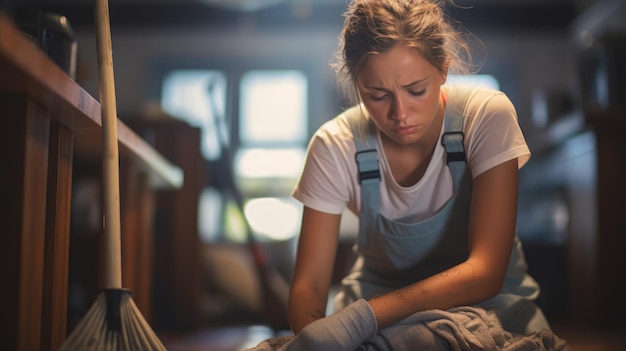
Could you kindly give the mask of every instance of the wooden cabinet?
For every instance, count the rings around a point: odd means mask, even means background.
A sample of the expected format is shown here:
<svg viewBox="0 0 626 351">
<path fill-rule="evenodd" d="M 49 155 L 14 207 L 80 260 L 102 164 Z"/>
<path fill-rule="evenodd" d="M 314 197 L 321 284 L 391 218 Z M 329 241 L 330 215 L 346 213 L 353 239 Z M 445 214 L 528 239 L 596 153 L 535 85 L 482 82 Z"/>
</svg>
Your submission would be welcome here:
<svg viewBox="0 0 626 351">
<path fill-rule="evenodd" d="M 151 121 L 143 119 L 133 125 L 138 132 L 149 136 L 155 148 L 169 158 L 177 160 L 177 164 L 183 169 L 185 176 L 184 185 L 175 191 L 165 189 L 155 193 L 155 203 L 157 216 L 157 226 L 154 231 L 155 261 L 154 269 L 159 272 L 154 281 L 155 290 L 154 301 L 158 309 L 154 310 L 154 328 L 171 331 L 185 331 L 194 330 L 203 325 L 204 312 L 202 308 L 205 288 L 204 268 L 201 255 L 203 243 L 199 233 L 199 206 L 201 193 L 207 185 L 208 171 L 208 164 L 201 154 L 201 141 L 202 133 L 200 128 L 190 126 L 185 122 L 171 118 Z"/>
<path fill-rule="evenodd" d="M 597 219 L 597 234 L 595 238 L 594 265 L 581 273 L 593 272 L 589 281 L 589 289 L 593 289 L 593 307 L 592 322 L 601 327 L 626 326 L 626 322 L 623 317 L 626 312 L 626 258 L 624 251 L 626 246 L 624 202 L 626 198 L 626 139 L 624 135 L 626 128 L 626 111 L 621 111 L 614 114 L 588 115 L 591 119 L 590 124 L 596 136 L 597 150 L 597 207 L 596 211 Z M 572 304 L 573 311 L 577 304 Z M 583 304 L 587 301 L 578 301 Z"/>
<path fill-rule="evenodd" d="M 73 172 L 76 159 L 99 160 L 102 148 L 100 104 L 51 61 L 16 29 L 9 19 L 0 13 L 0 131 L 1 198 L 0 222 L 3 230 L 0 235 L 0 276 L 2 283 L 0 302 L 3 350 L 57 350 L 66 337 L 69 254 L 71 244 L 70 229 Z M 124 249 L 122 266 L 124 284 L 137 292 L 132 296 L 140 307 L 149 308 L 151 263 L 148 255 L 141 256 L 136 254 L 146 247 L 151 235 L 150 197 L 153 189 L 164 188 L 180 188 L 183 183 L 183 171 L 167 160 L 121 121 L 118 124 L 120 149 L 122 185 L 126 196 L 122 200 L 122 230 Z M 136 257 L 145 257 L 139 263 Z"/>
</svg>

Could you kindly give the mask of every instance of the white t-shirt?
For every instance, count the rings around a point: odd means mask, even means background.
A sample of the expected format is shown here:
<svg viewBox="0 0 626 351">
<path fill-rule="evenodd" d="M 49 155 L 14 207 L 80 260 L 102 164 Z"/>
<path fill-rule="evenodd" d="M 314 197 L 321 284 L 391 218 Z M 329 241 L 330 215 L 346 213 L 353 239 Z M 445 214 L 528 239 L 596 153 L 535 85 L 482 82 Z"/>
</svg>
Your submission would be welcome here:
<svg viewBox="0 0 626 351">
<path fill-rule="evenodd" d="M 314 135 L 309 143 L 304 171 L 293 193 L 294 197 L 308 207 L 331 214 L 342 214 L 346 206 L 358 216 L 360 209 L 360 187 L 358 183 L 358 171 L 355 159 L 355 149 L 354 137 L 347 119 L 348 114 L 361 113 L 359 107 L 353 107 L 322 125 Z M 465 149 L 469 167 L 474 178 L 489 169 L 511 159 L 518 158 L 518 168 L 522 167 L 530 157 L 530 152 L 519 126 L 515 109 L 506 95 L 501 92 L 477 87 L 471 94 L 463 112 L 464 119 Z M 380 211 L 387 218 L 407 222 L 414 222 L 426 219 L 435 214 L 453 195 L 453 187 L 452 180 L 445 161 L 445 150 L 441 143 L 437 143 L 433 156 L 423 177 L 414 185 L 407 187 L 400 186 L 392 177 L 388 163 L 381 146 L 380 133 L 377 129 L 377 145 L 381 176 Z M 451 90 L 455 87 L 444 87 L 443 91 L 447 101 L 447 106 L 452 106 L 454 95 Z"/>
</svg>

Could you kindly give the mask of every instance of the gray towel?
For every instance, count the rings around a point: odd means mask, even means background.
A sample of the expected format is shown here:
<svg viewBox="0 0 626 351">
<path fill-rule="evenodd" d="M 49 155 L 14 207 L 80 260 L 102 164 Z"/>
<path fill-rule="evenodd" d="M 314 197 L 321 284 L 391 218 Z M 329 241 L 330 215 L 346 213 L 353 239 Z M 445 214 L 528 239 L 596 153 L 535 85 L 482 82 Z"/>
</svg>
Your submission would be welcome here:
<svg viewBox="0 0 626 351">
<path fill-rule="evenodd" d="M 539 351 L 566 351 L 571 350 L 566 342 L 547 329 L 528 335 L 520 335 L 511 333 L 503 329 L 498 319 L 494 313 L 477 307 L 458 307 L 446 311 L 438 310 L 432 310 L 416 313 L 397 323 L 380 331 L 373 337 L 367 340 L 359 346 L 358 351 L 411 351 L 419 349 L 428 350 L 455 350 L 463 351 L 468 350 Z M 257 347 L 247 350 L 254 351 L 291 351 L 292 339 L 298 336 L 284 336 L 263 341 Z"/>
</svg>

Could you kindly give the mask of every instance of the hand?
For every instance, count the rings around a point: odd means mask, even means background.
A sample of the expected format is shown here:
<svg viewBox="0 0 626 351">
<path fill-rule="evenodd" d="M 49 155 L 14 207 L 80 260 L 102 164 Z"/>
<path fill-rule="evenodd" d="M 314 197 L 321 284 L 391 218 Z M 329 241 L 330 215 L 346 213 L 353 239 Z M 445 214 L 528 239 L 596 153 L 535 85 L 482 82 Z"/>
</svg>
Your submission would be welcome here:
<svg viewBox="0 0 626 351">
<path fill-rule="evenodd" d="M 286 346 L 285 350 L 321 350 L 325 351 L 338 350 L 348 351 L 354 350 L 365 341 L 376 334 L 377 330 L 377 323 L 376 318 L 367 301 L 363 299 L 359 299 L 333 315 L 314 321 L 301 330 L 293 340 Z"/>
</svg>

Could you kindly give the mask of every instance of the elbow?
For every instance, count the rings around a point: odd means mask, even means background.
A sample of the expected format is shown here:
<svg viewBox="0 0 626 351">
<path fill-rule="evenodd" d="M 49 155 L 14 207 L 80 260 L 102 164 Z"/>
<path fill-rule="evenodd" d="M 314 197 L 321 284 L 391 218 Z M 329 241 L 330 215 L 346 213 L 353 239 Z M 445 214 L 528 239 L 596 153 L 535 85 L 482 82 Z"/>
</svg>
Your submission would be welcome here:
<svg viewBox="0 0 626 351">
<path fill-rule="evenodd" d="M 502 290 L 503 284 L 504 284 L 504 280 L 497 277 L 492 277 L 487 279 L 483 286 L 481 293 L 481 301 L 489 300 L 499 294 Z"/>
<path fill-rule="evenodd" d="M 473 288 L 472 290 L 476 292 L 475 298 L 476 302 L 481 302 L 492 298 L 499 294 L 502 290 L 504 283 L 506 271 L 495 270 L 480 264 L 470 264 L 474 270 L 474 275 L 472 281 Z"/>
<path fill-rule="evenodd" d="M 323 293 L 304 284 L 300 284 L 291 287 L 291 288 L 288 300 L 287 315 L 290 327 L 294 334 L 298 334 L 300 330 L 310 323 L 318 319 L 325 317 L 327 299 L 328 295 Z"/>
<path fill-rule="evenodd" d="M 500 293 L 503 285 L 503 281 L 499 279 L 495 279 L 491 277 L 477 277 L 472 283 L 472 288 L 471 290 L 473 293 L 467 296 L 466 303 L 473 304 L 480 303 L 488 300 L 494 297 Z"/>
</svg>

